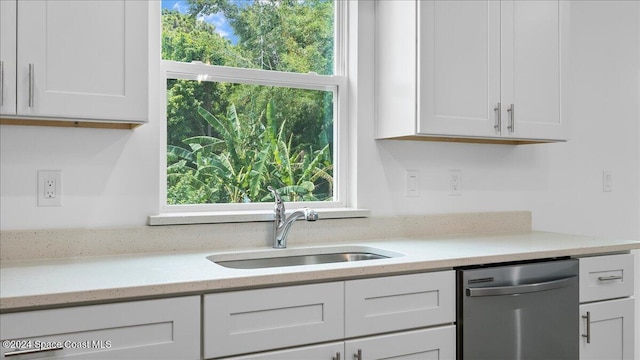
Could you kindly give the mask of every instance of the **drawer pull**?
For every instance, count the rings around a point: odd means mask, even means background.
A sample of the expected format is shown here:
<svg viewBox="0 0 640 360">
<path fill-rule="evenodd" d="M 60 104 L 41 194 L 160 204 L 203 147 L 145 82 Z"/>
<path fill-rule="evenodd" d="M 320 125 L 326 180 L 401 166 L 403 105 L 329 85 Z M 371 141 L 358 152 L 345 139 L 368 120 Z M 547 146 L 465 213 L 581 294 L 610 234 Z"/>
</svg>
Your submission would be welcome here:
<svg viewBox="0 0 640 360">
<path fill-rule="evenodd" d="M 41 348 L 37 348 L 21 350 L 17 350 L 5 353 L 4 356 L 6 357 L 22 355 L 39 353 L 64 349 L 64 347 L 62 346 L 55 346 L 57 347 Z"/>
<path fill-rule="evenodd" d="M 598 281 L 605 281 L 622 280 L 623 278 L 623 276 L 615 275 L 611 276 L 604 276 L 598 277 Z"/>
<path fill-rule="evenodd" d="M 335 357 L 332 358 L 332 360 L 341 360 L 341 353 L 339 352 L 337 352 Z"/>
</svg>

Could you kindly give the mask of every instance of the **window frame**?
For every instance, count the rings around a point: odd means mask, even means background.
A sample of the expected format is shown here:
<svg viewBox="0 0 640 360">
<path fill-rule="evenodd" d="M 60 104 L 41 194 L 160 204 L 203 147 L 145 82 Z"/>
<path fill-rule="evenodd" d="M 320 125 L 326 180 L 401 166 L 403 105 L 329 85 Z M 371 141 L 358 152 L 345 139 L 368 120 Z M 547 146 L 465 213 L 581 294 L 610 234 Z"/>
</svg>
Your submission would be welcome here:
<svg viewBox="0 0 640 360">
<path fill-rule="evenodd" d="M 265 214 L 269 215 L 273 208 L 273 203 L 232 203 L 171 205 L 167 204 L 167 159 L 166 155 L 167 143 L 167 80 L 172 79 L 224 82 L 243 84 L 286 87 L 301 89 L 329 91 L 333 91 L 334 123 L 334 142 L 333 177 L 334 201 L 287 202 L 289 210 L 299 207 L 312 207 L 319 210 L 338 209 L 343 211 L 349 207 L 348 180 L 349 163 L 348 144 L 348 117 L 349 113 L 348 90 L 348 77 L 346 73 L 347 5 L 346 1 L 334 0 L 334 75 L 319 75 L 315 73 L 297 73 L 210 65 L 199 62 L 187 63 L 160 59 L 161 76 L 160 93 L 161 102 L 160 137 L 161 156 L 160 161 L 160 217 L 175 214 L 182 218 L 191 214 L 196 218 L 204 216 L 205 220 L 189 220 L 185 223 L 213 222 L 242 221 L 266 220 Z M 214 220 L 219 215 L 221 220 Z"/>
</svg>

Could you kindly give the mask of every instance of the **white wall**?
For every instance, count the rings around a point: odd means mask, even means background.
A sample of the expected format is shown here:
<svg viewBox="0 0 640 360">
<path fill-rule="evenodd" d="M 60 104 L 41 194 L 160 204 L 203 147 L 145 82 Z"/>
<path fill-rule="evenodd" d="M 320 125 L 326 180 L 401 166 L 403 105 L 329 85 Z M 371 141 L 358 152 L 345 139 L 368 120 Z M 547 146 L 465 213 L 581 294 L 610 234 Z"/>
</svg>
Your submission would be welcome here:
<svg viewBox="0 0 640 360">
<path fill-rule="evenodd" d="M 158 212 L 159 202 L 160 119 L 159 98 L 150 100 L 150 122 L 133 130 L 115 130 L 18 126 L 0 126 L 0 230 L 64 228 L 119 227 L 145 224 L 147 216 Z M 37 207 L 37 170 L 62 170 L 63 207 Z M 150 78 L 150 95 L 157 94 L 160 82 L 158 61 L 150 61 L 151 71 L 157 75 Z M 157 60 L 160 55 L 159 41 L 149 44 L 150 52 Z M 150 16 L 150 25 L 160 28 L 160 16 Z M 159 2 L 153 2 L 151 6 L 159 12 Z"/>
<path fill-rule="evenodd" d="M 373 141 L 373 40 L 367 36 L 359 40 L 360 62 L 354 89 L 358 91 L 357 120 L 354 124 L 352 145 L 357 160 L 351 182 L 357 187 L 357 206 L 371 209 L 374 216 L 434 213 L 505 210 L 532 210 L 536 229 L 630 238 L 638 238 L 640 234 L 639 218 L 640 156 L 637 150 L 639 140 L 638 19 L 637 2 L 607 2 L 607 6 L 591 1 L 573 3 L 572 32 L 589 34 L 571 43 L 574 60 L 564 76 L 564 115 L 574 124 L 570 142 L 561 144 L 519 146 L 421 142 Z M 159 206 L 159 114 L 157 100 L 151 104 L 151 122 L 132 131 L 5 126 L 0 127 L 0 226 L 1 230 L 76 227 L 119 227 L 145 224 L 148 215 L 157 213 Z M 36 173 L 38 169 L 59 169 L 63 171 L 63 207 L 36 207 Z M 404 169 L 417 169 L 420 173 L 420 196 L 412 199 L 404 196 Z M 373 33 L 373 2 L 358 2 L 360 17 L 357 25 L 365 36 Z M 448 196 L 448 169 L 462 170 L 462 196 Z M 614 192 L 602 193 L 602 170 L 613 171 Z M 154 78 L 151 94 L 161 82 Z"/>
</svg>

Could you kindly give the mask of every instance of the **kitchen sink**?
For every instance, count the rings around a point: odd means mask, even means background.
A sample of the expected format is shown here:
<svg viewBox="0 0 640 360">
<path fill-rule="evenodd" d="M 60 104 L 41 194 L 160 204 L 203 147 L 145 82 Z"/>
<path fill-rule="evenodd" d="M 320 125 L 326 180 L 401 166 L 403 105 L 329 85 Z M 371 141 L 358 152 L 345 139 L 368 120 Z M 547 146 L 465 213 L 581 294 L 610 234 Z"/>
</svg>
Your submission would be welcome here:
<svg viewBox="0 0 640 360">
<path fill-rule="evenodd" d="M 207 257 L 207 259 L 223 267 L 238 269 L 254 269 L 295 266 L 364 261 L 386 259 L 399 256 L 402 256 L 402 254 L 374 248 L 361 246 L 350 246 L 346 247 L 334 247 L 278 250 L 254 252 L 212 255 Z"/>
</svg>

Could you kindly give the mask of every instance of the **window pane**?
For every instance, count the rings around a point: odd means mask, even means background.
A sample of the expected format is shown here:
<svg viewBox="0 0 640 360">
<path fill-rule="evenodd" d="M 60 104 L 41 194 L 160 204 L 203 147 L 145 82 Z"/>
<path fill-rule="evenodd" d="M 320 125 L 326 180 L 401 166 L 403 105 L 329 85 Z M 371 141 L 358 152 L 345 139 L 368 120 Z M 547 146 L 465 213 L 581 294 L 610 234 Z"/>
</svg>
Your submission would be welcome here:
<svg viewBox="0 0 640 360">
<path fill-rule="evenodd" d="M 186 204 L 270 202 L 274 199 L 267 190 L 268 184 L 276 188 L 285 201 L 333 201 L 334 125 L 334 92 L 270 86 L 169 79 L 167 85 L 167 205 Z"/>
<path fill-rule="evenodd" d="M 162 0 L 163 14 L 163 38 L 162 53 L 163 59 L 185 62 L 200 61 L 207 64 L 302 73 L 314 72 L 323 75 L 333 75 L 334 51 L 334 4 L 332 0 Z"/>
</svg>

